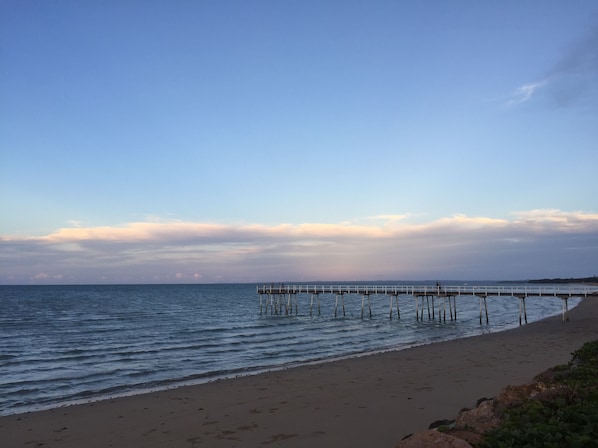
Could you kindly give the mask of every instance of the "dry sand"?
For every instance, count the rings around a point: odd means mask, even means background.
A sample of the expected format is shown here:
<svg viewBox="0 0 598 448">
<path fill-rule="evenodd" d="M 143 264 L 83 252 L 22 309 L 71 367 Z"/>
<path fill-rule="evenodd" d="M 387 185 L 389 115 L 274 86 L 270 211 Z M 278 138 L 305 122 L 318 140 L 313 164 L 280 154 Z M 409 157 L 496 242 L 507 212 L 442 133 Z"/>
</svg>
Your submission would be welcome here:
<svg viewBox="0 0 598 448">
<path fill-rule="evenodd" d="M 462 407 L 473 407 L 479 398 L 495 396 L 505 385 L 527 383 L 538 373 L 554 365 L 569 362 L 571 353 L 585 342 L 598 338 L 598 299 L 591 298 L 572 310 L 570 323 L 561 323 L 560 316 L 529 324 L 510 331 L 424 346 L 406 350 L 187 387 L 172 390 L 0 418 L 0 446 L 5 447 L 127 447 L 323 447 L 392 447 L 406 435 L 425 428 L 436 419 L 453 418 Z"/>
</svg>

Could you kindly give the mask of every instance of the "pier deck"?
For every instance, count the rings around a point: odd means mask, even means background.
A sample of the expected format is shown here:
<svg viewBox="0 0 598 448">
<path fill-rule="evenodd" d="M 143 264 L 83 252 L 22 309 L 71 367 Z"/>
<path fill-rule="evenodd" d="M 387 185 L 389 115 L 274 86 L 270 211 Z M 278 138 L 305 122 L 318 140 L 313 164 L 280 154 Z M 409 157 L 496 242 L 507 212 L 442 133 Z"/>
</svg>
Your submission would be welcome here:
<svg viewBox="0 0 598 448">
<path fill-rule="evenodd" d="M 519 299 L 519 320 L 521 325 L 523 319 L 527 324 L 527 316 L 525 299 L 529 297 L 550 297 L 563 299 L 563 321 L 568 321 L 568 299 L 574 297 L 583 298 L 594 297 L 598 298 L 598 286 L 581 286 L 577 285 L 559 286 L 536 285 L 532 286 L 498 285 L 481 286 L 477 285 L 375 285 L 355 284 L 351 285 L 297 284 L 264 284 L 256 287 L 260 300 L 260 313 L 263 313 L 263 296 L 266 296 L 266 313 L 269 306 L 272 314 L 283 314 L 287 315 L 292 314 L 294 300 L 295 308 L 295 313 L 298 313 L 296 296 L 300 294 L 306 294 L 311 296 L 310 309 L 310 316 L 313 312 L 314 297 L 320 313 L 320 295 L 332 295 L 336 296 L 335 313 L 336 318 L 338 308 L 339 296 L 342 303 L 343 316 L 345 314 L 344 295 L 357 295 L 362 297 L 361 317 L 363 318 L 366 301 L 369 309 L 370 318 L 372 316 L 370 296 L 388 296 L 390 300 L 390 308 L 389 315 L 392 320 L 393 313 L 393 297 L 396 303 L 397 318 L 400 318 L 399 301 L 399 296 L 411 297 L 415 298 L 416 319 L 423 318 L 424 300 L 427 304 L 429 318 L 435 315 L 434 304 L 434 298 L 443 299 L 444 320 L 446 320 L 447 299 L 451 321 L 457 317 L 456 298 L 463 296 L 478 297 L 480 301 L 480 324 L 485 310 L 486 324 L 489 320 L 486 298 L 491 297 L 515 297 Z M 430 313 L 430 299 L 432 299 L 432 315 Z"/>
</svg>

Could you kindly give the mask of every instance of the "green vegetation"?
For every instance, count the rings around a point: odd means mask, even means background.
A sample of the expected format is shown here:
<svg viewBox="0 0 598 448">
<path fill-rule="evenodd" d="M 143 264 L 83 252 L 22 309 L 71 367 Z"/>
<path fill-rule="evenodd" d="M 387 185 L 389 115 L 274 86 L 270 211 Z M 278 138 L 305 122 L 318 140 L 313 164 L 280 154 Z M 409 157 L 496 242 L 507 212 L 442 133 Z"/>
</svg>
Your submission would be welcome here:
<svg viewBox="0 0 598 448">
<path fill-rule="evenodd" d="M 556 367 L 541 375 L 541 380 L 549 384 L 551 391 L 557 391 L 542 398 L 529 399 L 521 406 L 506 411 L 500 426 L 494 430 L 485 434 L 483 442 L 477 446 L 481 448 L 536 447 L 550 448 L 563 447 L 581 448 L 598 447 L 598 340 L 585 344 L 573 354 L 572 360 L 566 365 Z"/>
</svg>

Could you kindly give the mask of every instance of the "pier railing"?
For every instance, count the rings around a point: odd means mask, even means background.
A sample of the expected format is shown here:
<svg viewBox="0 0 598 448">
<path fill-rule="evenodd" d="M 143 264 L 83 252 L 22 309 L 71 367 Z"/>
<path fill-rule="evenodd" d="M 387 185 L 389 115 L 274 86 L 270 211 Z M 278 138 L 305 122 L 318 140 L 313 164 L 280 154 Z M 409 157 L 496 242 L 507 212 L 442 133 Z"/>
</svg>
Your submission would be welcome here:
<svg viewBox="0 0 598 448">
<path fill-rule="evenodd" d="M 549 286 L 545 285 L 531 286 L 508 285 L 504 286 L 490 285 L 450 285 L 446 286 L 424 285 L 323 285 L 293 284 L 288 285 L 282 284 L 266 284 L 257 286 L 257 294 L 336 294 L 379 295 L 442 296 L 483 296 L 538 297 L 548 296 L 565 298 L 566 297 L 581 297 L 598 296 L 598 287 L 572 285 L 568 286 Z"/>
</svg>

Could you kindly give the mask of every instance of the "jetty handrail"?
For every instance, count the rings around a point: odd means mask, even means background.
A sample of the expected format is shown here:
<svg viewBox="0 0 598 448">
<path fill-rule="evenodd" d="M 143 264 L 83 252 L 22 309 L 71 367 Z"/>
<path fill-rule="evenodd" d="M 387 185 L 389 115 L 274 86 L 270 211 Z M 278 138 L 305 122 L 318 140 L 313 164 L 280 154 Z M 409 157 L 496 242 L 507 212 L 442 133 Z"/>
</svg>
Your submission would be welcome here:
<svg viewBox="0 0 598 448">
<path fill-rule="evenodd" d="M 337 284 L 333 285 L 317 284 L 285 284 L 281 283 L 275 284 L 257 285 L 257 293 L 262 294 L 334 294 L 341 295 L 345 294 L 374 295 L 450 295 L 459 296 L 463 295 L 476 296 L 543 296 L 566 297 L 577 297 L 598 296 L 598 287 L 573 285 L 569 286 L 554 286 L 540 285 L 536 286 L 524 285 L 398 285 L 353 284 L 349 285 Z"/>
</svg>

